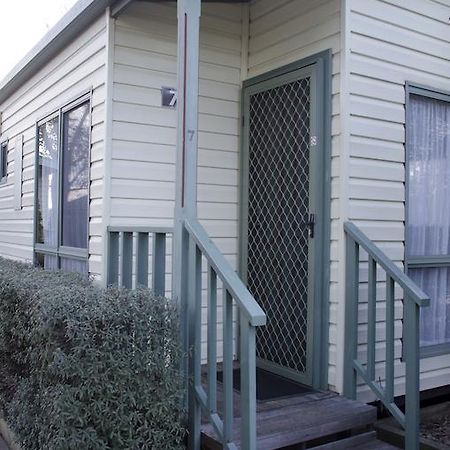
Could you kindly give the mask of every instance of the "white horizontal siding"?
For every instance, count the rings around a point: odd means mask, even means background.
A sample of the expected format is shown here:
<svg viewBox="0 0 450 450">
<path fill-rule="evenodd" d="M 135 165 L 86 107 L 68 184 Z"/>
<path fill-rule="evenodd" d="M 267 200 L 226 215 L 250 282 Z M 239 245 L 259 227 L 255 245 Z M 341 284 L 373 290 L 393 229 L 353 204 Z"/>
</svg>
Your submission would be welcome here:
<svg viewBox="0 0 450 450">
<path fill-rule="evenodd" d="M 177 21 L 175 5 L 136 2 L 115 22 L 112 131 L 111 194 L 111 225 L 172 225 L 174 217 L 175 183 L 176 110 L 161 107 L 161 86 L 176 87 L 177 53 Z M 198 175 L 198 216 L 208 232 L 233 267 L 237 268 L 238 175 L 240 118 L 241 56 L 241 5 L 226 5 L 215 4 L 203 6 L 201 23 Z M 203 323 L 206 327 L 206 311 L 204 307 Z M 203 336 L 203 349 L 207 343 Z"/>
<path fill-rule="evenodd" d="M 331 213 L 332 220 L 331 235 L 330 307 L 335 308 L 340 296 L 338 283 L 340 275 L 338 241 L 341 235 L 340 188 L 340 146 L 341 136 L 340 113 L 342 105 L 340 100 L 341 42 L 341 6 L 339 0 L 285 0 L 277 2 L 270 0 L 255 0 L 250 7 L 250 32 L 248 77 L 252 77 L 293 62 L 297 61 L 325 50 L 332 49 L 332 154 L 331 169 L 332 176 Z M 336 389 L 335 367 L 337 340 L 333 332 L 339 317 L 330 315 L 330 361 L 329 384 L 332 389 Z"/>
<path fill-rule="evenodd" d="M 347 6 L 350 18 L 349 65 L 350 144 L 349 181 L 349 219 L 353 221 L 399 265 L 403 268 L 404 248 L 405 192 L 404 188 L 405 174 L 404 164 L 405 156 L 405 82 L 409 81 L 441 89 L 450 90 L 450 29 L 448 23 L 450 12 L 450 3 L 427 0 L 413 0 L 406 2 L 399 0 L 349 0 Z M 448 356 L 423 359 L 421 363 L 421 388 L 426 389 L 450 383 L 450 360 Z M 396 395 L 404 393 L 404 367 L 400 360 L 401 352 L 401 326 L 402 308 L 396 311 Z M 384 307 L 381 300 L 377 317 L 378 343 L 379 350 L 377 375 L 384 379 Z M 361 398 L 370 399 L 369 393 L 365 387 L 361 387 Z M 365 340 L 364 315 L 361 319 L 361 338 Z M 382 300 L 384 287 L 382 282 L 378 287 Z M 362 295 L 367 295 L 367 285 L 362 284 Z M 365 350 L 363 345 L 359 350 L 363 360 Z"/>
<path fill-rule="evenodd" d="M 33 259 L 33 229 L 36 122 L 71 101 L 79 95 L 92 91 L 92 132 L 90 214 L 89 238 L 90 245 L 89 271 L 95 275 L 101 273 L 100 254 L 95 243 L 101 240 L 101 229 L 98 225 L 102 219 L 101 189 L 97 187 L 103 183 L 103 138 L 104 134 L 105 72 L 105 20 L 103 16 L 90 26 L 44 67 L 0 105 L 2 116 L 2 136 L 9 138 L 8 159 L 8 175 L 7 184 L 0 186 L 0 256 L 29 261 Z M 16 138 L 23 134 L 23 162 L 22 173 L 17 173 L 13 149 Z M 13 188 L 17 175 L 22 177 L 21 187 L 22 195 L 21 202 L 22 210 L 14 210 L 14 192 Z"/>
</svg>

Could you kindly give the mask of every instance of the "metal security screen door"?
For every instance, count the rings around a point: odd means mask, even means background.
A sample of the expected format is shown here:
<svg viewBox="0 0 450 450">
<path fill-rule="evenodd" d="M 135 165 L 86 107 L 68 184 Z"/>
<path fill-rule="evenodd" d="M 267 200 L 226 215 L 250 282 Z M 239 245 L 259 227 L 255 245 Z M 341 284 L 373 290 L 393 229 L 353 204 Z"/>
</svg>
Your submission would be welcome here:
<svg viewBox="0 0 450 450">
<path fill-rule="evenodd" d="M 245 119 L 244 140 L 245 154 L 243 168 L 246 173 L 244 184 L 244 193 L 245 277 L 250 290 L 267 314 L 267 325 L 257 331 L 257 354 L 259 366 L 287 377 L 308 384 L 312 384 L 313 316 L 314 300 L 314 276 L 315 242 L 322 237 L 317 235 L 316 218 L 319 213 L 316 188 L 318 164 L 315 147 L 317 147 L 316 75 L 314 65 L 248 87 L 244 94 Z"/>
</svg>

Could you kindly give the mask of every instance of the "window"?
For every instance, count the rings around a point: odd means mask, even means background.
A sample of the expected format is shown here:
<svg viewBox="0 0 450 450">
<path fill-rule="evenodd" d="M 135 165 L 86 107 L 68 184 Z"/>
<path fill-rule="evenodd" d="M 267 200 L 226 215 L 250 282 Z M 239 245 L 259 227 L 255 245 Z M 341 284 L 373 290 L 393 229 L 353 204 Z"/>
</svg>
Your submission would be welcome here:
<svg viewBox="0 0 450 450">
<path fill-rule="evenodd" d="M 37 131 L 38 162 L 37 170 L 36 221 L 35 247 L 37 264 L 49 270 L 59 269 L 87 273 L 89 200 L 89 159 L 90 137 L 90 101 L 86 97 L 61 110 L 38 124 Z"/>
<path fill-rule="evenodd" d="M 409 276 L 431 297 L 431 305 L 421 311 L 420 326 L 421 343 L 425 355 L 450 351 L 450 95 L 436 92 L 423 88 L 408 86 L 407 121 L 407 202 L 406 235 L 406 262 Z"/>
<path fill-rule="evenodd" d="M 7 164 L 8 148 L 8 144 L 7 142 L 3 142 L 0 146 L 0 183 L 2 182 L 6 182 L 7 176 Z"/>
</svg>

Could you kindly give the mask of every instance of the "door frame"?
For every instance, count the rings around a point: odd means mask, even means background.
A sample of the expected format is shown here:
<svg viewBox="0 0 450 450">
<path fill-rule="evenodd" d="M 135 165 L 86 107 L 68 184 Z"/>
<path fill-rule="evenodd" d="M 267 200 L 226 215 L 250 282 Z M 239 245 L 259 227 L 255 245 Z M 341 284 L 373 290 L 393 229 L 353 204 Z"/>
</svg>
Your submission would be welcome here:
<svg viewBox="0 0 450 450">
<path fill-rule="evenodd" d="M 322 241 L 315 241 L 313 292 L 314 292 L 312 327 L 312 340 L 311 383 L 313 388 L 324 389 L 328 388 L 329 340 L 329 296 L 330 262 L 331 203 L 331 62 L 332 55 L 330 49 L 311 56 L 244 81 L 242 86 L 241 107 L 242 124 L 240 161 L 239 166 L 240 175 L 239 192 L 239 274 L 246 284 L 247 256 L 247 244 L 248 166 L 248 144 L 245 131 L 248 126 L 248 120 L 245 116 L 245 90 L 251 86 L 270 83 L 270 80 L 299 71 L 315 64 L 316 80 L 317 85 L 316 126 L 317 144 L 314 151 L 319 153 L 317 174 L 324 174 L 316 180 L 316 200 L 320 214 L 316 223 L 316 231 L 318 236 L 324 236 Z"/>
</svg>

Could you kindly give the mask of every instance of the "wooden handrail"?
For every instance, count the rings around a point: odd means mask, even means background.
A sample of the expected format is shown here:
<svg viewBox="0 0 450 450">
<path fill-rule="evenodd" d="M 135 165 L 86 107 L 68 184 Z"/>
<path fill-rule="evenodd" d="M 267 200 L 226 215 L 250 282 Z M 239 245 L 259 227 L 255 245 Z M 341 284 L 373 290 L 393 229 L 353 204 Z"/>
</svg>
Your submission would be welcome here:
<svg viewBox="0 0 450 450">
<path fill-rule="evenodd" d="M 389 275 L 392 278 L 404 289 L 410 299 L 415 301 L 419 307 L 429 306 L 430 298 L 390 259 L 354 224 L 350 222 L 344 222 L 344 229 L 347 235 L 351 236 L 353 240 L 371 256 Z"/>
<path fill-rule="evenodd" d="M 110 226 L 106 229 L 108 233 L 108 254 L 107 285 L 116 285 L 130 289 L 134 287 L 150 287 L 156 295 L 165 296 L 165 282 L 167 270 L 166 265 L 166 244 L 167 236 L 173 233 L 172 227 Z M 149 256 L 151 251 L 152 266 L 149 271 Z M 152 241 L 152 250 L 149 246 L 150 236 Z M 149 285 L 149 272 L 153 275 Z"/>
<path fill-rule="evenodd" d="M 429 305 L 431 299 L 353 223 L 345 222 L 344 227 L 346 241 L 345 284 L 345 330 L 344 395 L 352 399 L 356 398 L 357 374 L 390 412 L 405 430 L 405 447 L 409 450 L 419 450 L 420 442 L 419 434 L 420 418 L 420 387 L 419 322 L 420 308 Z M 377 265 L 386 271 L 386 376 L 384 389 L 377 380 L 375 373 L 377 278 Z M 405 413 L 396 406 L 394 388 L 395 382 L 395 282 L 403 289 L 403 360 L 405 364 Z M 359 253 L 361 247 L 368 253 L 368 275 L 367 366 L 357 360 L 358 336 L 359 270 Z"/>
<path fill-rule="evenodd" d="M 232 295 L 238 305 L 252 326 L 260 326 L 266 324 L 266 315 L 260 306 L 248 290 L 244 284 L 216 246 L 209 237 L 199 222 L 195 220 L 191 220 L 185 219 L 185 227 L 200 249 L 207 260 L 224 284 L 226 288 Z"/>
<path fill-rule="evenodd" d="M 240 448 L 248 450 L 257 450 L 256 415 L 256 327 L 266 324 L 266 315 L 244 284 L 196 219 L 185 219 L 184 226 L 190 238 L 188 265 L 189 291 L 188 320 L 190 356 L 189 361 L 189 374 L 194 383 L 190 387 L 190 409 L 191 431 L 199 436 L 200 408 L 208 418 L 224 448 L 231 450 L 238 448 L 234 442 L 233 373 L 234 340 L 233 311 L 235 306 L 239 315 L 240 338 L 240 347 L 239 358 L 241 374 L 240 429 Z M 201 373 L 201 356 L 202 262 L 204 258 L 207 263 L 208 274 L 207 293 L 208 319 L 207 335 L 207 389 L 203 387 Z M 217 409 L 217 328 L 218 324 L 217 303 L 217 295 L 218 279 L 222 284 L 223 370 L 223 410 L 219 413 Z"/>
</svg>

